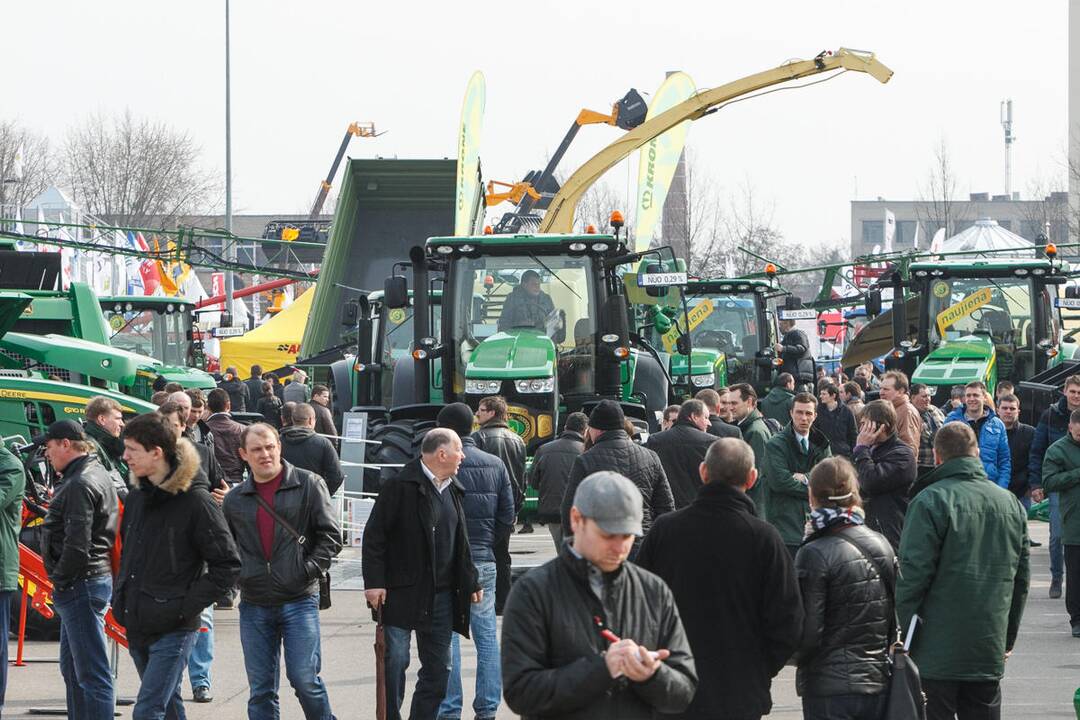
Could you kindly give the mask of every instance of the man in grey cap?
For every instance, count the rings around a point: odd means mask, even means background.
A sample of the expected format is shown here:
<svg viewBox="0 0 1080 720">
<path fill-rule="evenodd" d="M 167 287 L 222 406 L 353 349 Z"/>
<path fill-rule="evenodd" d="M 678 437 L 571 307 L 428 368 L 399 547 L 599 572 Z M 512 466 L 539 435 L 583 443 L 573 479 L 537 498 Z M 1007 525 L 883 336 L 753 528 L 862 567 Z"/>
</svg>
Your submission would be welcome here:
<svg viewBox="0 0 1080 720">
<path fill-rule="evenodd" d="M 512 711 L 526 717 L 564 718 L 569 719 L 646 718 L 685 711 L 698 687 L 694 663 L 672 593 L 659 577 L 626 561 L 636 538 L 642 536 L 644 515 L 641 492 L 629 479 L 615 472 L 602 471 L 590 474 L 575 489 L 569 515 L 574 538 L 563 546 L 558 557 L 528 573 L 515 583 L 505 607 L 502 634 L 503 694 Z"/>
</svg>

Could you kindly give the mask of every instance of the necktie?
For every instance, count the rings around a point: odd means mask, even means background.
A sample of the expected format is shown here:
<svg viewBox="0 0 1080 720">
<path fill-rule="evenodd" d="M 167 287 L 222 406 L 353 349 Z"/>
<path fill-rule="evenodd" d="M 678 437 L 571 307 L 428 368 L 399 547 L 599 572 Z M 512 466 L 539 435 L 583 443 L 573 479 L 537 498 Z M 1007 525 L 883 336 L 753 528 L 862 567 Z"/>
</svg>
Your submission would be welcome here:
<svg viewBox="0 0 1080 720">
<path fill-rule="evenodd" d="M 808 442 L 806 437 L 800 437 L 800 444 L 803 454 L 808 454 Z"/>
</svg>

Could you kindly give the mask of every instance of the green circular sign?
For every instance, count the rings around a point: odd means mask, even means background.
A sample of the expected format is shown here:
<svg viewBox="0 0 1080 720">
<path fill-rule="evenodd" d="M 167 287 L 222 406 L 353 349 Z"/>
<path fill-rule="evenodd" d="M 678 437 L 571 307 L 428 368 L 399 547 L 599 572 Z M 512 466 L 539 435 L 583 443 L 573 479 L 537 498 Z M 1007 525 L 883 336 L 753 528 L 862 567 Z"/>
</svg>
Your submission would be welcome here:
<svg viewBox="0 0 1080 720">
<path fill-rule="evenodd" d="M 949 284 L 943 280 L 939 280 L 934 283 L 932 290 L 934 296 L 938 298 L 944 298 L 948 296 L 950 291 Z"/>
</svg>

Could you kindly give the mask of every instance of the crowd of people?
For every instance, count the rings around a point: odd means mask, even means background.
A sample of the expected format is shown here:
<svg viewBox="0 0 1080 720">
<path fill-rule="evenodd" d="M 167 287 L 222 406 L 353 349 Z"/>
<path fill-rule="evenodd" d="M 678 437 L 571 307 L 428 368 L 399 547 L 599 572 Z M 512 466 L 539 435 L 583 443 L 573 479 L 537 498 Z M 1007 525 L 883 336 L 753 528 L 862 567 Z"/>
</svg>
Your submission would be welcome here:
<svg viewBox="0 0 1080 720">
<path fill-rule="evenodd" d="M 460 643 L 469 638 L 477 648 L 473 716 L 494 719 L 502 702 L 524 717 L 595 718 L 702 717 L 757 718 L 771 711 L 771 681 L 787 663 L 797 666 L 796 684 L 806 718 L 878 718 L 887 699 L 890 645 L 910 631 L 931 718 L 1000 717 L 1000 680 L 1018 631 L 1029 582 L 1026 506 L 1050 498 L 1052 597 L 1060 597 L 1067 571 L 1080 568 L 1080 375 L 1067 379 L 1062 399 L 1044 411 L 1036 428 L 1019 422 L 1020 403 L 1009 383 L 998 383 L 996 399 L 977 381 L 952 394 L 946 408 L 933 407 L 931 391 L 899 372 L 860 367 L 851 380 L 839 374 L 809 384 L 783 372 L 762 399 L 749 383 L 708 390 L 662 411 L 661 431 L 650 435 L 610 399 L 566 416 L 561 432 L 527 463 L 525 443 L 508 425 L 508 403 L 500 396 L 445 406 L 412 460 L 379 493 L 363 534 L 362 565 L 366 604 L 385 629 L 387 717 L 401 718 L 414 635 L 420 667 L 408 717 L 455 720 L 464 713 Z M 102 396 L 89 401 L 83 424 L 61 419 L 37 439 L 59 480 L 48 508 L 42 550 L 61 624 L 60 655 L 70 714 L 82 718 L 112 717 L 114 693 L 102 625 L 107 607 L 127 630 L 129 651 L 141 680 L 135 718 L 183 717 L 180 683 L 186 666 L 196 702 L 210 702 L 214 608 L 232 607 L 236 587 L 251 719 L 277 717 L 280 662 L 307 718 L 333 717 L 320 670 L 319 608 L 329 603 L 328 572 L 342 535 L 330 501 L 343 479 L 333 423 L 321 388 L 296 375 L 278 399 L 273 378 L 241 382 L 230 372 L 211 392 L 165 388 L 156 412 L 125 420 L 118 403 Z M 16 591 L 18 510 L 26 480 L 21 462 L 0 448 L 0 550 L 5 594 Z M 529 487 L 538 495 L 534 522 L 548 527 L 558 557 L 511 582 L 510 541 Z M 265 422 L 242 425 L 231 416 L 254 386 Z M 1080 637 L 1080 585 L 1068 582 L 1064 592 L 1073 636 Z"/>
</svg>

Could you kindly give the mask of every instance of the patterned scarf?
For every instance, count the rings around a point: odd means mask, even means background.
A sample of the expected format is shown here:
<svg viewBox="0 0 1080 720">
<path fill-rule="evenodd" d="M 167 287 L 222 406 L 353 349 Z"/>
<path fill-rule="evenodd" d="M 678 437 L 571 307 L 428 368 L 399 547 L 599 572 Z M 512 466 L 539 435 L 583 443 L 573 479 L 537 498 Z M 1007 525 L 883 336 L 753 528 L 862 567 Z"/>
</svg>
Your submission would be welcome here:
<svg viewBox="0 0 1080 720">
<path fill-rule="evenodd" d="M 823 507 L 812 510 L 807 521 L 804 536 L 807 540 L 839 525 L 863 525 L 865 521 L 865 514 L 863 509 L 857 505 L 849 508 L 837 508 Z"/>
</svg>

